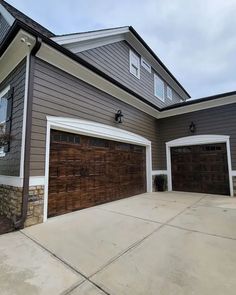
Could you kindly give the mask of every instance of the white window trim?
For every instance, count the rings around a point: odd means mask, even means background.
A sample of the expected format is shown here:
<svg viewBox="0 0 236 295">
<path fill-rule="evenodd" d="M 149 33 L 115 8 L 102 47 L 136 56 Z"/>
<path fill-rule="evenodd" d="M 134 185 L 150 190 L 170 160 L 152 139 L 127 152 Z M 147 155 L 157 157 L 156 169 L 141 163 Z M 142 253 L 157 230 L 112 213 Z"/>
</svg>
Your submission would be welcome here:
<svg viewBox="0 0 236 295">
<path fill-rule="evenodd" d="M 90 121 L 85 120 L 68 118 L 47 116 L 47 125 L 46 146 L 45 169 L 45 179 L 44 202 L 44 223 L 47 219 L 48 201 L 49 160 L 50 156 L 50 139 L 51 129 L 54 129 L 74 133 L 101 138 L 122 142 L 140 145 L 146 147 L 146 176 L 147 192 L 152 192 L 152 163 L 151 142 L 145 138 L 141 136 L 131 132 L 111 126 Z"/>
<path fill-rule="evenodd" d="M 171 87 L 169 86 L 167 86 L 167 98 L 171 100 L 173 99 L 173 91 Z M 169 97 L 169 93 L 168 91 L 169 89 L 171 94 Z"/>
<path fill-rule="evenodd" d="M 158 75 L 154 74 L 154 93 L 155 97 L 156 97 L 163 102 L 165 102 L 165 93 L 164 89 L 165 85 L 164 82 Z M 156 94 L 156 81 L 157 79 L 161 81 L 163 85 L 163 97 L 161 97 Z"/>
<path fill-rule="evenodd" d="M 151 66 L 142 56 L 141 59 L 141 65 L 144 69 L 150 73 L 151 73 Z"/>
<path fill-rule="evenodd" d="M 130 49 L 129 52 L 129 59 L 130 69 L 130 73 L 135 77 L 139 79 L 140 79 L 140 58 L 135 52 Z M 138 58 L 138 75 L 136 76 L 132 71 L 132 58 L 133 56 L 137 58 Z"/>
<path fill-rule="evenodd" d="M 233 181 L 232 177 L 233 175 L 231 159 L 230 142 L 230 136 L 220 135 L 193 135 L 195 136 L 191 136 L 179 138 L 175 140 L 170 141 L 166 143 L 166 153 L 167 169 L 168 187 L 168 191 L 172 191 L 172 183 L 171 162 L 171 147 L 183 146 L 194 145 L 208 144 L 221 143 L 226 143 L 227 155 L 228 166 L 229 176 L 229 180 L 230 194 L 233 198 L 234 194 L 233 189 Z"/>
<path fill-rule="evenodd" d="M 10 85 L 9 85 L 3 89 L 0 93 L 0 100 L 5 96 L 10 89 Z M 0 149 L 0 158 L 5 157 L 6 153 L 5 155 L 4 149 L 2 146 Z M 2 121 L 1 123 L 0 121 L 0 124 L 5 123 L 6 123 L 6 121 Z"/>
</svg>

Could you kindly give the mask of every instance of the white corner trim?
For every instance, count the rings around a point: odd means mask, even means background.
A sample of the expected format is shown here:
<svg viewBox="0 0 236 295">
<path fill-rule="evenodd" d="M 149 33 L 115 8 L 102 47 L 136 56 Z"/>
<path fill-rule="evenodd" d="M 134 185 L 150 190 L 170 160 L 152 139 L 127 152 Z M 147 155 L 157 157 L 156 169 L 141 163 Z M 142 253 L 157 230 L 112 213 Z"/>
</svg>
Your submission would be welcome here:
<svg viewBox="0 0 236 295">
<path fill-rule="evenodd" d="M 230 143 L 230 136 L 224 135 L 196 135 L 192 136 L 184 137 L 173 140 L 166 143 L 166 154 L 167 168 L 168 186 L 168 190 L 172 192 L 172 183 L 171 162 L 171 153 L 170 151 L 171 147 L 183 146 L 192 145 L 211 144 L 218 143 L 226 143 L 227 155 L 228 167 L 229 175 L 229 179 L 230 195 L 233 196 L 234 194 L 233 189 L 232 168 L 231 158 Z"/>
<path fill-rule="evenodd" d="M 146 147 L 146 170 L 147 192 L 152 192 L 152 161 L 151 142 L 143 137 L 125 130 L 121 129 L 111 126 L 103 124 L 85 120 L 68 118 L 47 116 L 47 125 L 46 146 L 45 169 L 45 179 L 44 202 L 44 221 L 48 220 L 47 219 L 48 199 L 49 171 L 50 149 L 50 137 L 51 129 L 54 129 L 69 132 L 80 134 L 88 136 L 92 136 L 120 142 L 124 142 L 134 144 L 141 145 Z"/>
<path fill-rule="evenodd" d="M 0 5 L 0 13 L 5 19 L 10 26 L 14 23 L 15 19 L 7 10 L 1 3 Z"/>
<path fill-rule="evenodd" d="M 0 175 L 0 185 L 5 185 L 22 188 L 23 186 L 23 178 L 21 177 L 14 176 L 10 176 Z M 40 185 L 44 186 L 45 184 L 45 176 L 31 176 L 29 180 L 29 186 L 36 186 Z"/>
<path fill-rule="evenodd" d="M 29 67 L 30 59 L 30 55 L 28 52 L 26 59 L 26 69 L 25 80 L 24 99 L 23 119 L 22 130 L 21 149 L 21 153 L 20 168 L 20 177 L 23 178 L 24 172 L 24 167 L 25 149 L 25 145 L 26 127 L 27 107 L 28 99 L 28 90 L 30 66 Z"/>
<path fill-rule="evenodd" d="M 153 170 L 152 173 L 153 176 L 158 175 L 163 175 L 161 174 L 167 175 L 167 170 Z"/>
</svg>

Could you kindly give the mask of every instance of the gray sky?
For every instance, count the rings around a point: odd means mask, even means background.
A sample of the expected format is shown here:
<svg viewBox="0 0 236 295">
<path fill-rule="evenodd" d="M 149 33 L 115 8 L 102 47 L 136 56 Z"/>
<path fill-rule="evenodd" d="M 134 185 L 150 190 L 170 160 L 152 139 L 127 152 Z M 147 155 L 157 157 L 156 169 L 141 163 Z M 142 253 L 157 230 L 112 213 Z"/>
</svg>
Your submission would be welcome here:
<svg viewBox="0 0 236 295">
<path fill-rule="evenodd" d="M 132 25 L 141 36 L 155 52 L 190 94 L 193 98 L 197 98 L 236 90 L 236 0 L 117 0 L 102 0 L 98 1 L 92 0 L 43 0 L 39 1 L 31 0 L 8 0 L 8 2 L 52 31 L 56 34 L 68 33 L 128 25 Z"/>
</svg>

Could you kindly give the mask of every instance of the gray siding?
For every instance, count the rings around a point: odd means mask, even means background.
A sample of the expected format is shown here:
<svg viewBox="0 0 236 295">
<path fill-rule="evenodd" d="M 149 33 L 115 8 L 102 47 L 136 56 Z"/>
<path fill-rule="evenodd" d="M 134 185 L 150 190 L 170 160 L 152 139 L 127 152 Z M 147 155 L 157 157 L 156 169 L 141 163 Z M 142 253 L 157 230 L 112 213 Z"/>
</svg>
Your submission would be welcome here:
<svg viewBox="0 0 236 295">
<path fill-rule="evenodd" d="M 37 58 L 35 66 L 32 123 L 31 154 L 31 176 L 38 176 L 44 175 L 45 152 L 46 136 L 46 115 L 80 118 L 110 125 L 124 129 L 143 136 L 152 141 L 153 157 L 153 169 L 157 169 L 157 124 L 156 119 L 132 107 L 80 80 L 38 59 Z M 114 115 L 120 108 L 124 115 L 124 123 L 118 126 L 114 121 Z"/>
<path fill-rule="evenodd" d="M 21 145 L 22 139 L 22 130 L 23 118 L 24 100 L 25 80 L 25 76 L 26 64 L 24 59 L 15 69 L 4 81 L 0 86 L 0 91 L 1 91 L 10 84 L 14 89 L 13 103 L 12 118 L 12 128 L 11 132 L 12 138 L 10 146 L 10 151 L 2 158 L 0 158 L 0 175 L 15 176 L 19 176 L 20 170 Z"/>
<path fill-rule="evenodd" d="M 168 99 L 166 94 L 167 88 L 167 84 L 165 81 L 165 101 L 164 103 L 160 100 L 154 95 L 154 70 L 150 73 L 140 65 L 140 79 L 136 78 L 135 76 L 130 73 L 129 62 L 129 51 L 130 47 L 125 41 L 122 41 L 88 50 L 77 54 L 85 60 L 101 70 L 116 80 L 124 85 L 153 103 L 159 107 L 167 106 L 182 101 L 179 95 L 173 90 L 173 100 Z"/>
<path fill-rule="evenodd" d="M 193 121 L 196 126 L 196 135 L 201 135 L 205 134 L 214 135 L 229 135 L 230 137 L 231 150 L 232 164 L 234 170 L 236 170 L 236 104 L 232 104 L 223 106 L 190 113 L 176 116 L 159 120 L 158 121 L 158 126 L 160 130 L 159 137 L 158 170 L 166 169 L 166 160 L 165 143 L 171 140 L 173 140 L 181 137 L 190 136 L 189 127 L 192 121 Z"/>
<path fill-rule="evenodd" d="M 1 43 L 5 36 L 7 32 L 10 27 L 10 26 L 2 15 L 0 13 L 0 43 Z"/>
</svg>

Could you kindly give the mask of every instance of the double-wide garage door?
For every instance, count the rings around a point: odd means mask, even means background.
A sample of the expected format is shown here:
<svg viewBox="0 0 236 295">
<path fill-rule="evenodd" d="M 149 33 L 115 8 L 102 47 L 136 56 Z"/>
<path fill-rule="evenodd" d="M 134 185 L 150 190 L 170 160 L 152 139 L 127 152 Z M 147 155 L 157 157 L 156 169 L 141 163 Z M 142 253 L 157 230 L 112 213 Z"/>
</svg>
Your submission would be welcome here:
<svg viewBox="0 0 236 295">
<path fill-rule="evenodd" d="M 172 189 L 176 191 L 183 191 L 204 193 L 228 195 L 230 191 L 229 186 L 229 179 L 226 144 L 222 143 L 217 144 L 197 145 L 190 146 L 172 147 L 171 150 L 172 183 Z"/>
<path fill-rule="evenodd" d="M 145 147 L 124 143 L 68 133 L 60 131 L 52 130 L 51 134 L 50 157 L 49 178 L 48 207 L 48 217 L 54 216 L 115 200 L 146 192 L 146 152 Z"/>
</svg>

